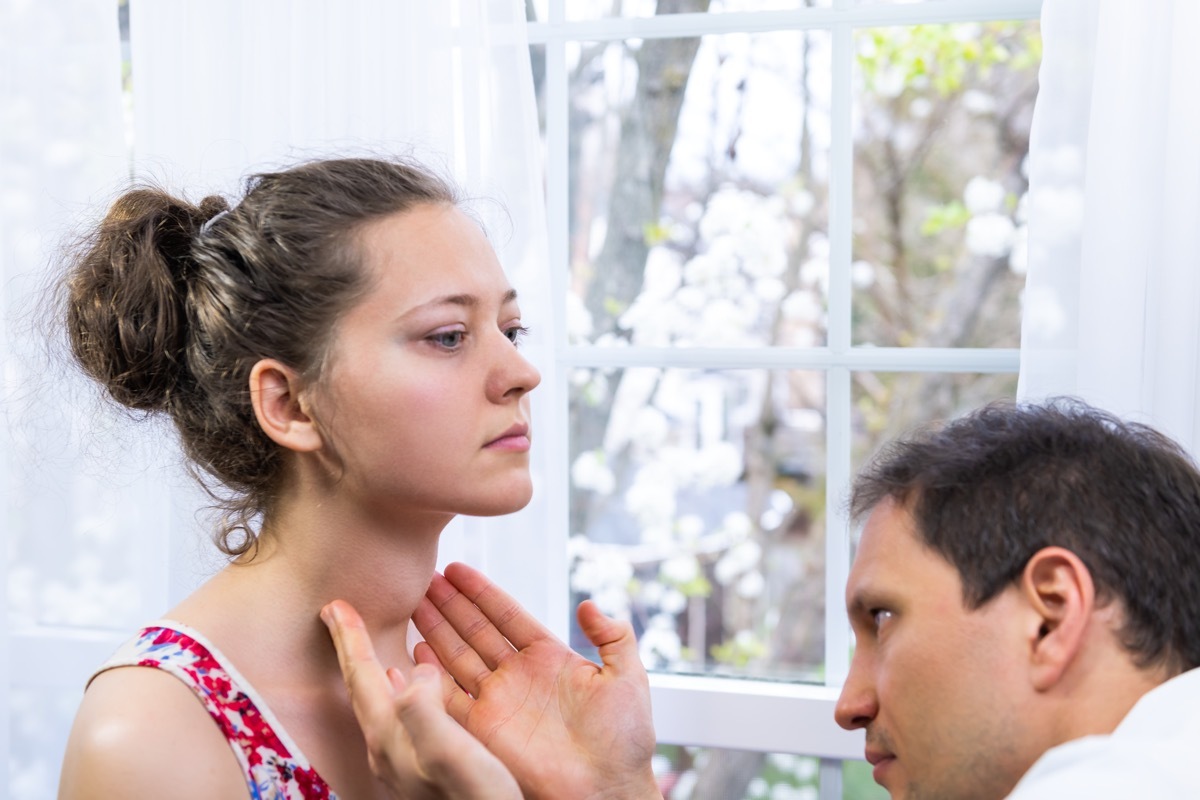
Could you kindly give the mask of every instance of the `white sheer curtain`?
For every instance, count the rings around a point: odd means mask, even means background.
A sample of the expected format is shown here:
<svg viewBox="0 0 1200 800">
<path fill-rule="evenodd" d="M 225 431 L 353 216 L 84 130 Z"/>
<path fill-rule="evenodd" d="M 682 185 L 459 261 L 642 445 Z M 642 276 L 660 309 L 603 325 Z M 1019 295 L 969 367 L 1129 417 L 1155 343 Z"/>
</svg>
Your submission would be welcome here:
<svg viewBox="0 0 1200 800">
<path fill-rule="evenodd" d="M 1200 455 L 1200 92 L 1195 88 L 1200 69 L 1200 4 L 1190 0 L 1045 0 L 1042 17 L 1044 53 L 1030 147 L 1029 268 L 1024 300 L 1019 395 L 1023 400 L 1070 393 L 1117 413 L 1154 424 Z"/>
<path fill-rule="evenodd" d="M 153 581 L 138 582 L 141 559 L 148 554 L 135 530 L 156 511 L 152 504 L 138 503 L 118 512 L 118 495 L 135 496 L 144 472 L 115 435 L 119 425 L 92 426 L 87 418 L 91 409 L 80 379 L 46 357 L 42 330 L 46 284 L 56 250 L 70 225 L 129 171 L 122 115 L 120 41 L 116 3 L 111 0 L 63 0 L 54 4 L 0 0 L 0 319 L 0 420 L 0 572 L 4 581 L 0 626 L 0 733 L 4 746 L 0 764 L 0 795 L 17 800 L 54 797 L 61 746 L 90 661 L 109 650 L 103 629 L 133 622 L 137 606 L 155 592 Z M 87 455 L 92 447 L 107 454 L 100 459 Z"/>
<path fill-rule="evenodd" d="M 234 193 L 245 173 L 319 155 L 355 153 L 412 153 L 450 170 L 471 195 L 496 200 L 479 205 L 533 332 L 527 351 L 543 373 L 545 386 L 553 386 L 552 325 L 537 118 L 521 0 L 442 0 L 438 2 L 394 2 L 382 0 L 130 0 L 136 173 L 156 176 L 170 186 L 188 187 L 198 197 L 210 191 Z M 532 575 L 546 575 L 552 555 L 540 541 L 552 499 L 538 492 L 534 503 L 521 514 L 496 520 L 458 520 L 443 539 L 442 560 L 464 559 L 486 568 L 502 567 L 518 551 Z M 192 532 L 175 540 L 173 593 L 185 591 L 204 571 L 185 571 L 198 562 Z M 548 609 L 541 583 L 526 581 L 514 588 L 539 613 Z M 542 484 L 551 456 L 544 436 L 534 445 L 535 479 Z M 537 428 L 554 409 L 543 389 L 534 395 Z"/>
<path fill-rule="evenodd" d="M 54 4 L 0 0 L 0 293 L 4 436 L 0 452 L 3 600 L 0 725 L 6 757 L 0 760 L 0 795 L 19 800 L 54 797 L 62 746 L 87 673 L 142 621 L 156 616 L 219 565 L 197 512 L 205 500 L 181 473 L 167 426 L 129 420 L 98 403 L 63 361 L 45 362 L 40 344 L 43 288 L 65 225 L 109 202 L 131 171 L 120 84 L 121 65 L 117 0 L 60 0 Z M 245 173 L 324 154 L 409 152 L 443 166 L 473 195 L 495 201 L 478 204 L 533 330 L 527 351 L 553 388 L 552 324 L 536 112 L 521 0 L 443 0 L 414 3 L 377 0 L 130 0 L 133 140 L 133 171 L 196 197 L 215 191 L 234 196 Z M 443 557 L 469 560 L 501 575 L 562 573 L 564 557 L 544 545 L 547 521 L 564 502 L 538 491 L 529 510 L 503 519 L 458 521 L 444 542 Z M 544 581 L 507 581 L 518 596 L 545 615 L 553 596 Z M 558 429 L 551 390 L 533 396 L 538 430 Z M 545 437 L 535 438 L 534 479 L 543 486 L 553 458 Z"/>
</svg>

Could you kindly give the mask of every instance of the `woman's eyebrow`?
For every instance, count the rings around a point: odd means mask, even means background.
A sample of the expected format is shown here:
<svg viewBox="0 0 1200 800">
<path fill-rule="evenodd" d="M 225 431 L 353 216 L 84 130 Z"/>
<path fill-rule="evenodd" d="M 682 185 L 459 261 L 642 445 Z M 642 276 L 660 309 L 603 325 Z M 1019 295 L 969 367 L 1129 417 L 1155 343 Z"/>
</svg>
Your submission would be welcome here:
<svg viewBox="0 0 1200 800">
<path fill-rule="evenodd" d="M 426 309 L 444 305 L 451 305 L 470 308 L 479 305 L 479 298 L 472 294 L 461 293 L 441 296 L 412 307 L 403 313 L 401 317 Z M 501 306 L 517 301 L 517 293 L 515 289 L 510 289 L 501 298 Z"/>
</svg>

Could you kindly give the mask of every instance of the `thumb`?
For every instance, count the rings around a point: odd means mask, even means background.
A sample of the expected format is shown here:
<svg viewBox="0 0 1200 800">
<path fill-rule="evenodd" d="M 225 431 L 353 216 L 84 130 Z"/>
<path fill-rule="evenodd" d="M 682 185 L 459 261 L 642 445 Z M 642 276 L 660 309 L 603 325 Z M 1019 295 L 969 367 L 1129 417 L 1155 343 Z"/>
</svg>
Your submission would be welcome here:
<svg viewBox="0 0 1200 800">
<path fill-rule="evenodd" d="M 396 708 L 402 724 L 415 741 L 425 737 L 435 738 L 440 734 L 445 735 L 448 726 L 459 727 L 448 715 L 444 705 L 441 679 L 436 668 L 429 664 L 417 664 L 406 682 L 397 671 L 389 670 L 392 685 L 397 691 Z"/>
<path fill-rule="evenodd" d="M 633 671 L 644 672 L 644 667 L 639 656 L 637 641 L 631 625 L 627 622 L 616 620 L 605 615 L 592 600 L 584 600 L 577 609 L 577 618 L 581 629 L 593 645 L 597 647 L 603 664 L 619 673 L 624 673 Z"/>
</svg>

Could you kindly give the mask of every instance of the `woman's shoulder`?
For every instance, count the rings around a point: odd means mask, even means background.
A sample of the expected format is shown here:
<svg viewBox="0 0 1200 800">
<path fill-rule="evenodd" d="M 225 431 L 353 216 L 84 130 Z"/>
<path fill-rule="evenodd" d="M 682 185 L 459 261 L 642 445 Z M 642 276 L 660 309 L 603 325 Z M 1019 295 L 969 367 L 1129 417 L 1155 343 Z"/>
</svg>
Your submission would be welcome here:
<svg viewBox="0 0 1200 800">
<path fill-rule="evenodd" d="M 87 688 L 69 736 L 60 783 L 59 800 L 123 797 L 128 798 L 247 798 L 249 788 L 228 741 L 190 687 L 166 670 L 132 666 L 113 667 L 98 674 Z"/>
</svg>

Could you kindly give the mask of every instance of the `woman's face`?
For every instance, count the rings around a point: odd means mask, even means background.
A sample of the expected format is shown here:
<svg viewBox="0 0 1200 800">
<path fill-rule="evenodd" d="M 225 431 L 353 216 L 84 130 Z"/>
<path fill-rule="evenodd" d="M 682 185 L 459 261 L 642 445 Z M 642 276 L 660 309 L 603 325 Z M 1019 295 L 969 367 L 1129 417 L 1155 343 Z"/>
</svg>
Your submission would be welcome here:
<svg viewBox="0 0 1200 800">
<path fill-rule="evenodd" d="M 339 491 L 350 492 L 358 510 L 387 519 L 426 512 L 489 515 L 508 513 L 523 507 L 531 497 L 528 454 L 531 435 L 528 394 L 540 381 L 539 373 L 518 351 L 514 342 L 523 332 L 517 299 L 479 225 L 453 206 L 429 204 L 373 222 L 362 231 L 360 243 L 372 285 L 364 297 L 339 320 L 315 411 L 340 466 Z"/>
</svg>

